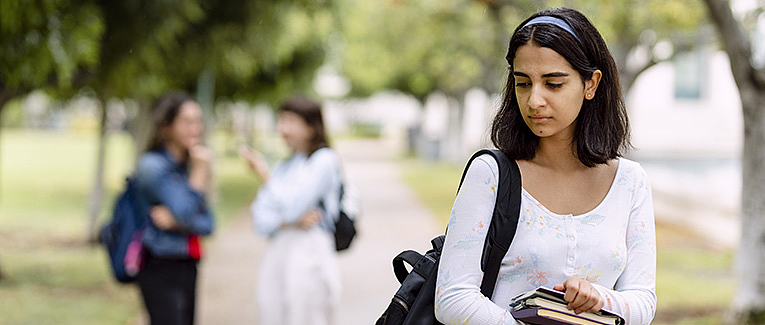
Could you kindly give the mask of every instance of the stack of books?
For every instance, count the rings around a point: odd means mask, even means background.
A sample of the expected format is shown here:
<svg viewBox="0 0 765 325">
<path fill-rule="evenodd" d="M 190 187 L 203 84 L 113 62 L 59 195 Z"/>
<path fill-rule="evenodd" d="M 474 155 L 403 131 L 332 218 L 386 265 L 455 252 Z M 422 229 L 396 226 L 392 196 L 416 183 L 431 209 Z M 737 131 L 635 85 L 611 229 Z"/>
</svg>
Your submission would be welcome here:
<svg viewBox="0 0 765 325">
<path fill-rule="evenodd" d="M 565 293 L 544 287 L 538 289 L 526 292 L 513 299 L 510 305 L 512 315 L 515 319 L 527 324 L 546 325 L 571 324 L 594 325 L 621 325 L 625 324 L 625 320 L 620 316 L 604 309 L 596 313 L 584 312 L 577 314 L 572 310 L 567 309 L 568 303 L 563 299 Z"/>
</svg>

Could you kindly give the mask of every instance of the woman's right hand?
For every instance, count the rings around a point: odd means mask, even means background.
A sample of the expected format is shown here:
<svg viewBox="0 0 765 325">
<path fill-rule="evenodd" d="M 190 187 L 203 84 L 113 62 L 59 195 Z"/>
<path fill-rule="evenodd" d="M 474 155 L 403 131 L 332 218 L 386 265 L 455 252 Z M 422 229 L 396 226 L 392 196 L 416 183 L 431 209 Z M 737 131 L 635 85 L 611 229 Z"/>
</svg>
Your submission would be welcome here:
<svg viewBox="0 0 765 325">
<path fill-rule="evenodd" d="M 213 158 L 213 154 L 212 150 L 202 145 L 197 145 L 189 148 L 189 155 L 190 161 L 192 166 L 205 167 L 209 167 L 210 164 Z"/>
<path fill-rule="evenodd" d="M 562 283 L 558 284 L 553 287 L 554 290 L 565 292 L 564 299 L 568 304 L 568 309 L 573 310 L 577 315 L 585 311 L 594 313 L 599 311 L 603 308 L 605 301 L 588 280 L 582 279 L 575 277 L 571 277 Z"/>
<path fill-rule="evenodd" d="M 268 180 L 269 172 L 268 165 L 264 156 L 259 152 L 245 145 L 241 145 L 239 149 L 239 154 L 241 158 L 245 160 L 250 168 L 257 173 L 264 183 Z"/>
<path fill-rule="evenodd" d="M 190 170 L 189 177 L 189 183 L 192 188 L 202 193 L 207 193 L 209 189 L 211 176 L 211 163 L 213 159 L 213 151 L 210 149 L 202 145 L 197 145 L 189 149 Z"/>
</svg>

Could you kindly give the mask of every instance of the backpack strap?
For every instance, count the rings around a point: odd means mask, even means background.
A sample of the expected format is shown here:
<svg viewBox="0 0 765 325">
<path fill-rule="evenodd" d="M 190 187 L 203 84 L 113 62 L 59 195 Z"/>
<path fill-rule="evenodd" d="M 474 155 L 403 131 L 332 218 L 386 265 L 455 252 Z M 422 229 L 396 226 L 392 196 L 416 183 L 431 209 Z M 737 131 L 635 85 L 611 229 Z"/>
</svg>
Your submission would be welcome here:
<svg viewBox="0 0 765 325">
<path fill-rule="evenodd" d="M 404 281 L 409 274 L 404 265 L 404 261 L 408 264 L 413 268 L 417 263 L 423 256 L 423 255 L 419 253 L 412 250 L 408 250 L 400 253 L 393 259 L 393 266 L 394 272 L 399 282 L 399 283 L 403 284 Z M 413 273 L 416 270 L 412 269 Z"/>
<path fill-rule="evenodd" d="M 516 162 L 510 159 L 498 149 L 484 149 L 475 153 L 467 163 L 460 182 L 460 188 L 470 165 L 475 158 L 488 153 L 497 161 L 499 169 L 499 183 L 495 206 L 483 249 L 481 261 L 481 269 L 485 272 L 481 285 L 481 291 L 483 295 L 491 299 L 493 293 L 501 263 L 515 235 L 520 212 L 521 190 L 521 180 L 520 171 Z"/>
</svg>

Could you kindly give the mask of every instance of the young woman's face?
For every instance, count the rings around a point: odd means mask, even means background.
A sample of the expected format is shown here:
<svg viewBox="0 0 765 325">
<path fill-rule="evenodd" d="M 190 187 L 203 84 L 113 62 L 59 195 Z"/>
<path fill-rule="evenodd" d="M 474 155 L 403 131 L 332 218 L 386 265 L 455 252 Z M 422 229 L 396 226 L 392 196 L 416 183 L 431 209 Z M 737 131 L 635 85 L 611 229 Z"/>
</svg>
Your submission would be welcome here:
<svg viewBox="0 0 765 325">
<path fill-rule="evenodd" d="M 295 113 L 287 111 L 282 111 L 279 115 L 277 126 L 278 131 L 283 138 L 290 149 L 294 151 L 306 151 L 311 140 L 314 135 L 314 131 L 301 116 Z"/>
<path fill-rule="evenodd" d="M 202 143 L 204 129 L 203 114 L 199 105 L 193 101 L 187 101 L 180 107 L 177 115 L 171 124 L 164 129 L 164 136 L 167 141 L 185 150 L 188 150 L 193 147 Z"/>
<path fill-rule="evenodd" d="M 515 83 L 515 94 L 518 101 L 520 111 L 526 124 L 533 133 L 540 137 L 557 137 L 564 139 L 573 140 L 574 127 L 586 95 L 594 95 L 598 83 L 600 79 L 600 70 L 593 74 L 593 79 L 582 83 L 580 75 L 568 62 L 565 58 L 550 48 L 542 47 L 532 43 L 528 43 L 518 48 L 513 62 Z"/>
</svg>

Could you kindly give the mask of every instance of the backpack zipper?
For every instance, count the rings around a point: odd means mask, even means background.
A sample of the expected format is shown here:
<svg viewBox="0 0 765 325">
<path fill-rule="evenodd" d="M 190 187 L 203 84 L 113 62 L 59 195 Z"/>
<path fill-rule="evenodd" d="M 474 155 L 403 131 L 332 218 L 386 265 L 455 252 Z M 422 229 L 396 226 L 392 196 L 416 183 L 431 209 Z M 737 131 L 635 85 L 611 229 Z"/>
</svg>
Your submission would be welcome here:
<svg viewBox="0 0 765 325">
<path fill-rule="evenodd" d="M 400 298 L 396 296 L 394 296 L 392 300 L 394 302 L 400 305 L 404 308 L 405 312 L 407 313 L 409 312 L 409 308 L 405 301 Z"/>
</svg>

